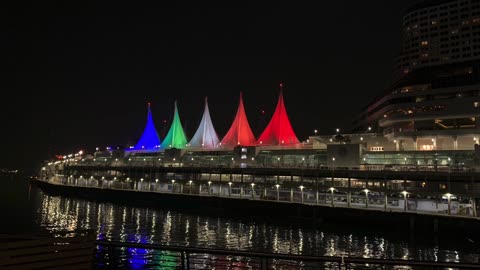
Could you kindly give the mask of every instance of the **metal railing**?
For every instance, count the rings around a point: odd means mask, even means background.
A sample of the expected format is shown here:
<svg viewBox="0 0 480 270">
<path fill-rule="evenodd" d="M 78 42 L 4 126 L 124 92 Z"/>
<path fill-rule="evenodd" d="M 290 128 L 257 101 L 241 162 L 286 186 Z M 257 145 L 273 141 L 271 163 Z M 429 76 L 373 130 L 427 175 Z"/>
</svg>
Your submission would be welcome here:
<svg viewBox="0 0 480 270">
<path fill-rule="evenodd" d="M 170 246 L 151 244 L 105 241 L 96 241 L 97 247 L 97 257 L 95 263 L 97 268 L 110 269 L 137 267 L 144 269 L 180 269 L 184 270 L 195 269 L 258 269 L 262 270 L 273 269 L 386 269 L 394 269 L 394 267 L 408 267 L 412 269 L 480 269 L 480 264 L 476 263 L 441 262 L 411 260 L 366 258 L 343 256 L 311 256 L 230 250 L 190 247 Z"/>
</svg>

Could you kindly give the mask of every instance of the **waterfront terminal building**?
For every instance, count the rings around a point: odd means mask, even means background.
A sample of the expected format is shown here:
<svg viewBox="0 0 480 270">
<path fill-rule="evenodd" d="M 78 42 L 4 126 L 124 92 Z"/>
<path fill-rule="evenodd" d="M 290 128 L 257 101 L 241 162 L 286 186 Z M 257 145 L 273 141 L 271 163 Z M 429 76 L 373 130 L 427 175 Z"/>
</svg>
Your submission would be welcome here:
<svg viewBox="0 0 480 270">
<path fill-rule="evenodd" d="M 40 174 L 43 178 L 57 183 L 161 192 L 176 192 L 202 195 L 231 196 L 283 200 L 294 202 L 351 206 L 355 204 L 367 207 L 453 213 L 476 217 L 480 188 L 480 146 L 480 0 L 436 0 L 423 2 L 410 8 L 404 17 L 402 47 L 394 68 L 394 79 L 390 86 L 364 109 L 353 122 L 352 132 L 320 136 L 314 135 L 302 140 L 298 139 L 289 120 L 282 91 L 282 84 L 275 112 L 265 130 L 256 138 L 251 129 L 241 95 L 236 114 L 229 130 L 223 137 L 218 136 L 211 119 L 207 99 L 199 127 L 192 138 L 187 138 L 183 129 L 177 103 L 170 129 L 165 138 L 159 138 L 149 104 L 145 129 L 135 145 L 123 147 L 102 147 L 90 154 L 82 151 L 75 154 L 58 156 L 56 160 L 48 161 Z"/>
</svg>

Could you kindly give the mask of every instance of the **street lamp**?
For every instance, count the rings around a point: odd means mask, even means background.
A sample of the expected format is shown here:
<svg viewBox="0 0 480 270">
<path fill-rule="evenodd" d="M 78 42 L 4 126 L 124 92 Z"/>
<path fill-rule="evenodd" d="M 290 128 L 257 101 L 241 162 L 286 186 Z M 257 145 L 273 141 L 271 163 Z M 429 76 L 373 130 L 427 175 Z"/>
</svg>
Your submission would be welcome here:
<svg viewBox="0 0 480 270">
<path fill-rule="evenodd" d="M 304 187 L 302 184 L 299 188 L 300 188 L 301 192 L 301 201 L 303 204 L 304 200 L 303 191 Z"/>
<path fill-rule="evenodd" d="M 255 184 L 253 183 L 251 183 L 252 193 L 252 197 L 254 200 L 254 192 L 255 194 L 254 188 Z"/>
<path fill-rule="evenodd" d="M 208 195 L 212 194 L 211 193 L 211 183 L 213 182 L 209 181 L 208 182 Z"/>
<path fill-rule="evenodd" d="M 280 185 L 278 184 L 276 184 L 275 187 L 276 187 L 277 195 L 277 201 L 279 201 L 279 189 Z"/>
<path fill-rule="evenodd" d="M 448 215 L 451 215 L 451 200 L 452 194 L 448 193 L 444 195 L 447 197 L 448 207 Z"/>
<path fill-rule="evenodd" d="M 192 185 L 193 181 L 191 180 L 189 180 L 189 192 L 191 195 L 192 191 Z"/>
<path fill-rule="evenodd" d="M 340 131 L 340 129 L 338 128 L 336 128 L 336 132 L 339 133 Z"/>
<path fill-rule="evenodd" d="M 231 197 L 231 192 L 232 194 L 231 190 L 232 192 L 232 182 L 230 182 L 228 183 L 229 187 L 229 197 Z"/>
<path fill-rule="evenodd" d="M 317 136 L 318 131 L 316 128 L 314 131 L 315 136 L 316 134 Z"/>
<path fill-rule="evenodd" d="M 331 192 L 331 206 L 334 207 L 334 193 L 335 189 L 336 188 L 332 187 L 329 189 Z"/>
<path fill-rule="evenodd" d="M 172 193 L 174 193 L 174 189 L 175 181 L 174 179 L 171 180 L 172 184 Z"/>
<path fill-rule="evenodd" d="M 370 190 L 367 189 L 363 190 L 365 193 L 365 199 L 366 199 L 365 203 L 365 207 L 368 208 L 369 197 L 368 196 L 369 191 Z"/>
<path fill-rule="evenodd" d="M 402 191 L 402 193 L 404 197 L 404 211 L 407 211 L 408 206 L 407 199 L 408 192 L 406 191 Z"/>
</svg>

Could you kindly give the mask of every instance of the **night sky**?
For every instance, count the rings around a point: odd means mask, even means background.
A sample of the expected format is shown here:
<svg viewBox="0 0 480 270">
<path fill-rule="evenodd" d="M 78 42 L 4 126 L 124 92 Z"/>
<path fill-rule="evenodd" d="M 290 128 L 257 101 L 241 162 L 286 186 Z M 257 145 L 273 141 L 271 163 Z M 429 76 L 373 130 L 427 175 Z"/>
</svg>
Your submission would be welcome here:
<svg viewBox="0 0 480 270">
<path fill-rule="evenodd" d="M 3 24 L 1 47 L 2 54 L 1 111 L 3 152 L 0 161 L 0 167 L 36 170 L 43 160 L 57 154 L 66 154 L 82 149 L 92 151 L 96 146 L 131 145 L 140 137 L 146 120 L 146 103 L 150 101 L 158 132 L 163 140 L 173 113 L 173 101 L 177 100 L 187 137 L 191 138 L 201 118 L 204 97 L 208 96 L 212 118 L 218 134 L 222 138 L 232 121 L 237 108 L 239 92 L 243 91 L 247 115 L 257 138 L 268 122 L 277 101 L 280 81 L 285 84 L 284 94 L 290 119 L 299 139 L 304 140 L 317 129 L 324 134 L 333 133 L 336 126 L 347 131 L 355 115 L 386 87 L 390 80 L 394 56 L 399 52 L 401 18 L 404 11 L 415 0 L 394 0 L 344 1 L 318 1 L 312 6 L 279 4 L 264 6 L 244 2 L 236 7 L 197 7 L 189 5 L 168 7 L 158 0 L 153 5 L 134 1 L 88 4 L 84 1 L 66 1 L 62 4 L 49 1 L 24 2 L 0 9 Z"/>
</svg>

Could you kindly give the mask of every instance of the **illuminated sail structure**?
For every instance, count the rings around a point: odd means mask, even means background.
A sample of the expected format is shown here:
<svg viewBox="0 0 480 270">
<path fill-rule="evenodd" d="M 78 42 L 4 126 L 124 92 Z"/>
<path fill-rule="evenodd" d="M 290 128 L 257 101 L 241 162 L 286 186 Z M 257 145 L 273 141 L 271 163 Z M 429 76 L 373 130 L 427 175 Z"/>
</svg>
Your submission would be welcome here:
<svg viewBox="0 0 480 270">
<path fill-rule="evenodd" d="M 229 130 L 222 140 L 221 143 L 222 146 L 229 146 L 234 147 L 238 145 L 247 146 L 252 146 L 256 144 L 256 140 L 250 127 L 244 108 L 242 93 L 240 93 L 240 100 L 235 119 L 234 120 Z"/>
<path fill-rule="evenodd" d="M 207 98 L 205 98 L 205 107 L 202 119 L 196 132 L 189 143 L 189 146 L 196 148 L 213 148 L 219 145 L 219 140 L 217 134 L 215 130 L 210 116 Z"/>
<path fill-rule="evenodd" d="M 299 142 L 292 127 L 286 111 L 284 102 L 283 93 L 283 86 L 284 85 L 280 84 L 280 93 L 277 105 L 274 113 L 269 123 L 261 135 L 258 140 L 258 145 L 290 145 L 299 143 Z"/>
<path fill-rule="evenodd" d="M 157 132 L 154 124 L 152 114 L 151 115 L 150 103 L 148 103 L 148 107 L 147 122 L 143 133 L 141 137 L 137 143 L 133 148 L 131 146 L 129 150 L 158 150 L 160 147 L 161 143 Z"/>
<path fill-rule="evenodd" d="M 170 128 L 168 132 L 161 145 L 162 148 L 173 148 L 182 149 L 186 147 L 187 141 L 184 131 L 182 127 L 177 107 L 177 103 L 175 100 L 174 111 L 174 115 L 172 123 Z"/>
</svg>

